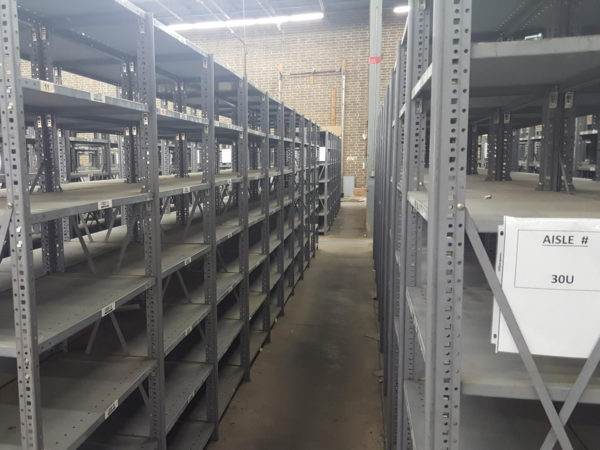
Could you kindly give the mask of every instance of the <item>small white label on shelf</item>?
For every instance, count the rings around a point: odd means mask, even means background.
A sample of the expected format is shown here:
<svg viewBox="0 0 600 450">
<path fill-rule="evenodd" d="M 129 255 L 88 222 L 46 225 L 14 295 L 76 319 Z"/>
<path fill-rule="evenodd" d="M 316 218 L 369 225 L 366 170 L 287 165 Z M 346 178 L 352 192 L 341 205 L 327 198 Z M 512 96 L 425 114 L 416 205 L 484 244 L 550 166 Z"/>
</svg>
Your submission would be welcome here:
<svg viewBox="0 0 600 450">
<path fill-rule="evenodd" d="M 116 306 L 115 302 L 112 303 L 102 308 L 101 314 L 102 318 L 111 313 L 115 310 Z"/>
<path fill-rule="evenodd" d="M 96 102 L 106 103 L 105 102 L 105 95 L 101 93 L 92 93 L 91 95 L 91 99 Z"/>
<path fill-rule="evenodd" d="M 184 264 L 187 265 L 191 264 L 192 259 L 191 257 L 187 257 L 184 261 Z"/>
<path fill-rule="evenodd" d="M 191 191 L 191 187 L 187 186 L 185 186 L 184 188 L 183 186 L 183 191 L 184 195 L 186 193 L 190 193 Z"/>
<path fill-rule="evenodd" d="M 158 113 L 160 115 L 167 115 L 168 111 L 166 108 L 159 108 Z"/>
<path fill-rule="evenodd" d="M 192 392 L 189 396 L 186 403 L 189 404 L 193 399 L 195 395 L 195 392 Z"/>
<path fill-rule="evenodd" d="M 106 410 L 104 416 L 105 416 L 105 420 L 116 410 L 119 405 L 119 401 L 117 398 Z"/>
<path fill-rule="evenodd" d="M 192 326 L 191 326 L 187 328 L 184 333 L 184 336 L 188 336 L 191 332 L 193 328 Z"/>
<path fill-rule="evenodd" d="M 505 294 L 532 354 L 562 357 L 587 358 L 600 337 L 597 318 L 600 314 L 600 279 L 597 261 L 600 250 L 600 219 L 536 219 L 505 217 L 503 226 L 499 231 L 496 269 Z M 494 300 L 492 334 L 491 340 L 498 352 L 518 353 L 516 345 L 496 302 Z"/>
<path fill-rule="evenodd" d="M 53 83 L 45 81 L 41 81 L 40 84 L 40 90 L 44 92 L 50 93 L 54 93 L 55 91 L 55 86 Z"/>
<path fill-rule="evenodd" d="M 107 199 L 99 202 L 98 203 L 98 209 L 104 209 L 111 208 L 112 206 L 112 199 Z"/>
</svg>

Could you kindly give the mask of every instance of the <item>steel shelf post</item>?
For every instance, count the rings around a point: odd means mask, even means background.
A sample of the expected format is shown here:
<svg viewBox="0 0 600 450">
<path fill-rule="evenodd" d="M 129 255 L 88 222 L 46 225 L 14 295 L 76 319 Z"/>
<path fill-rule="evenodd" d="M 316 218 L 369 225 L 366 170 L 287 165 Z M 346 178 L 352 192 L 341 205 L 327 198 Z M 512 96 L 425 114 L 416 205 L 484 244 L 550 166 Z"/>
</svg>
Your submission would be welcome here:
<svg viewBox="0 0 600 450">
<path fill-rule="evenodd" d="M 261 210 L 264 215 L 261 231 L 262 250 L 266 257 L 262 269 L 262 289 L 266 294 L 265 305 L 263 315 L 263 329 L 267 331 L 267 341 L 270 341 L 271 327 L 271 311 L 270 272 L 269 260 L 270 250 L 270 220 L 269 203 L 270 185 L 269 166 L 270 166 L 269 157 L 269 95 L 265 93 L 262 95 L 260 103 L 260 130 L 264 135 L 261 139 L 258 151 L 260 152 L 260 163 L 262 172 L 261 205 Z"/>
<path fill-rule="evenodd" d="M 217 326 L 218 314 L 217 307 L 216 274 L 217 261 L 216 256 L 217 251 L 216 238 L 216 191 L 215 182 L 216 160 L 215 121 L 215 95 L 214 58 L 211 54 L 203 60 L 203 68 L 201 76 L 203 87 L 203 114 L 209 123 L 204 127 L 203 140 L 203 171 L 205 179 L 209 184 L 204 207 L 204 241 L 211 248 L 205 258 L 204 271 L 205 301 L 210 307 L 206 328 L 207 345 L 206 347 L 208 363 L 212 366 L 211 374 L 208 379 L 206 391 L 207 399 L 207 418 L 214 426 L 213 439 L 218 439 L 218 427 L 219 415 L 218 392 L 219 380 Z"/>
<path fill-rule="evenodd" d="M 460 399 L 460 332 L 461 328 L 464 248 L 465 235 L 466 159 L 470 81 L 471 22 L 472 8 L 471 0 L 456 0 L 451 4 L 441 0 L 433 0 L 433 26 L 439 38 L 433 40 L 432 51 L 432 65 L 431 92 L 431 154 L 427 243 L 429 264 L 427 278 L 428 324 L 425 384 L 425 442 L 427 448 L 459 449 Z M 454 59 L 454 53 L 462 56 Z M 450 330 L 447 334 L 440 330 Z"/>
<path fill-rule="evenodd" d="M 150 436 L 156 440 L 159 448 L 166 448 L 164 357 L 163 336 L 163 324 L 160 228 L 160 205 L 158 175 L 157 131 L 154 35 L 154 21 L 152 13 L 145 13 L 139 20 L 137 59 L 139 99 L 147 105 L 149 111 L 143 114 L 139 125 L 140 165 L 140 175 L 143 191 L 152 193 L 152 200 L 142 208 L 142 216 L 144 239 L 144 249 L 145 271 L 147 276 L 154 278 L 154 285 L 146 291 L 146 318 L 148 337 L 148 356 L 157 361 L 157 365 L 148 378 L 150 409 L 151 413 Z"/>
<path fill-rule="evenodd" d="M 7 191 L 7 210 L 6 214 L 10 214 L 9 233 L 11 259 L 17 263 L 11 266 L 16 341 L 17 345 L 17 371 L 19 395 L 21 440 L 22 447 L 35 450 L 44 448 L 41 411 L 40 384 L 37 321 L 34 275 L 32 268 L 32 244 L 25 131 L 23 95 L 20 78 L 20 57 L 18 11 L 16 0 L 0 0 L 1 29 L 5 48 L 0 57 L 2 62 L 3 72 L 0 87 L 4 95 L 0 96 L 0 104 L 3 115 L 1 122 L 2 142 Z"/>
<path fill-rule="evenodd" d="M 239 186 L 239 210 L 240 224 L 242 228 L 239 239 L 239 269 L 243 276 L 239 289 L 240 309 L 240 317 L 243 322 L 240 342 L 241 350 L 241 364 L 245 370 L 245 379 L 250 380 L 250 337 L 249 314 L 249 259 L 248 200 L 249 195 L 248 182 L 249 149 L 248 136 L 248 80 L 244 76 L 238 83 L 237 101 L 238 113 L 238 123 L 243 129 L 238 136 L 238 169 L 242 180 Z"/>
<path fill-rule="evenodd" d="M 299 158 L 300 170 L 299 182 L 300 194 L 299 202 L 300 220 L 299 225 L 301 238 L 300 243 L 301 248 L 300 253 L 300 270 L 301 272 L 300 279 L 303 279 L 304 275 L 305 266 L 304 262 L 306 257 L 305 252 L 305 243 L 306 205 L 305 191 L 306 169 L 306 164 L 305 157 L 306 153 L 305 144 L 305 120 L 303 116 L 299 116 L 299 120 L 298 129 L 300 138 L 299 153 L 298 160 Z"/>
<path fill-rule="evenodd" d="M 285 292 L 284 287 L 284 259 L 285 255 L 284 234 L 284 213 L 285 177 L 284 173 L 285 159 L 285 145 L 284 141 L 285 133 L 285 108 L 283 103 L 279 103 L 277 111 L 277 125 L 276 127 L 278 139 L 277 148 L 277 167 L 279 175 L 277 186 L 277 196 L 278 204 L 280 209 L 277 214 L 277 232 L 280 244 L 277 250 L 277 266 L 279 277 L 279 283 L 277 289 L 277 301 L 280 308 L 280 315 L 284 314 L 285 301 L 284 296 Z"/>
<path fill-rule="evenodd" d="M 402 327 L 403 335 L 399 337 L 398 372 L 393 382 L 398 383 L 398 401 L 395 408 L 398 413 L 395 429 L 397 440 L 402 446 L 406 446 L 409 439 L 407 431 L 408 426 L 404 406 L 404 396 L 403 381 L 411 368 L 411 349 L 407 344 L 415 339 L 405 298 L 406 287 L 416 285 L 418 214 L 410 206 L 408 200 L 408 191 L 419 190 L 423 184 L 422 164 L 425 156 L 427 113 L 420 98 L 412 98 L 411 92 L 412 87 L 423 74 L 428 66 L 430 53 L 431 7 L 426 2 L 416 0 L 410 2 L 409 22 L 406 51 L 401 53 L 400 70 L 404 72 L 404 84 L 400 94 L 400 100 L 405 106 L 402 135 L 402 159 L 397 162 L 400 191 L 399 198 L 401 202 L 397 217 L 395 238 L 397 239 L 395 248 L 399 256 L 398 266 L 395 262 L 395 254 L 390 257 L 394 267 L 398 267 L 398 278 L 395 282 L 395 289 L 392 308 L 392 312 Z M 399 111 L 394 119 L 400 122 Z M 392 186 L 392 192 L 396 192 L 396 186 Z"/>
</svg>

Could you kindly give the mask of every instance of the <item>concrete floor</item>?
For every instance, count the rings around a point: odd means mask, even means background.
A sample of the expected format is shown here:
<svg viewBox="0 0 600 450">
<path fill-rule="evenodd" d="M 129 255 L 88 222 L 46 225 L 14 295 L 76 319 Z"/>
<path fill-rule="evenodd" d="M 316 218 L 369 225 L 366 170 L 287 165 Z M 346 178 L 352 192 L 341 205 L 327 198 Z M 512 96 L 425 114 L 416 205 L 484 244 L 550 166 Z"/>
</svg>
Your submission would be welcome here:
<svg viewBox="0 0 600 450">
<path fill-rule="evenodd" d="M 317 255 L 286 307 L 285 316 L 279 319 L 273 330 L 271 343 L 266 345 L 252 367 L 252 381 L 241 385 L 221 423 L 219 441 L 211 444 L 208 450 L 347 450 L 351 449 L 372 450 L 383 448 L 383 432 L 380 396 L 377 319 L 373 300 L 375 288 L 372 266 L 372 241 L 364 237 L 365 203 L 344 202 L 334 225 L 328 236 L 320 236 Z"/>
</svg>

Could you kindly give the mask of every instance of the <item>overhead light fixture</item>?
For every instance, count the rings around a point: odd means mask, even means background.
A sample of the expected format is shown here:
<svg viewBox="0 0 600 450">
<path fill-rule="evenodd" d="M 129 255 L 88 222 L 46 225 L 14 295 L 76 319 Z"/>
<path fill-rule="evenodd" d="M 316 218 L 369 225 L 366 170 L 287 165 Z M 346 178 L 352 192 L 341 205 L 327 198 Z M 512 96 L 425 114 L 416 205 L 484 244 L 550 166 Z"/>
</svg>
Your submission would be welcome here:
<svg viewBox="0 0 600 450">
<path fill-rule="evenodd" d="M 394 8 L 393 11 L 395 14 L 402 15 L 408 14 L 410 7 L 409 5 L 399 5 Z"/>
<path fill-rule="evenodd" d="M 310 13 L 281 16 L 276 16 L 257 18 L 239 19 L 219 21 L 211 21 L 192 23 L 185 23 L 169 25 L 168 28 L 174 31 L 205 30 L 228 28 L 245 27 L 257 25 L 279 25 L 287 23 L 319 20 L 324 18 L 323 12 L 316 12 Z"/>
</svg>

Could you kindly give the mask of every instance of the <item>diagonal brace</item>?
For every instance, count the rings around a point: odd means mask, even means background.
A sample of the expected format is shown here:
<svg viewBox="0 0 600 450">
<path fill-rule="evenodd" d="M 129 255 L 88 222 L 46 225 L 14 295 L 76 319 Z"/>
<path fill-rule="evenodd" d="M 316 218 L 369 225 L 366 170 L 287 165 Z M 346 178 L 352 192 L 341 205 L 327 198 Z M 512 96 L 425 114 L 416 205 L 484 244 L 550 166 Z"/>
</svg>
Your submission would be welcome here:
<svg viewBox="0 0 600 450">
<path fill-rule="evenodd" d="M 567 396 L 560 411 L 559 417 L 565 425 L 566 424 L 578 402 L 600 362 L 600 338 L 589 357 L 586 361 L 579 375 Z M 552 428 L 547 435 L 542 445 L 541 450 L 552 450 L 556 442 L 556 436 Z"/>
<path fill-rule="evenodd" d="M 498 279 L 482 242 L 479 236 L 477 228 L 473 219 L 467 211 L 466 216 L 466 232 L 489 285 L 495 297 L 496 301 L 514 340 L 521 358 L 530 377 L 543 408 L 563 450 L 574 450 L 551 399 L 550 395 L 530 351 L 506 296 Z"/>
</svg>

